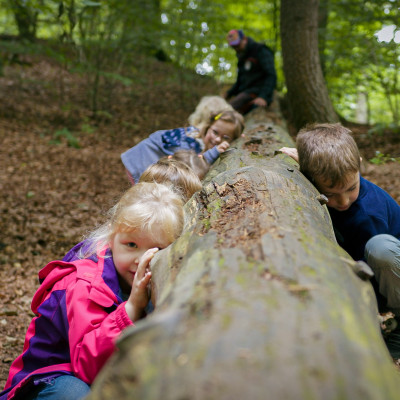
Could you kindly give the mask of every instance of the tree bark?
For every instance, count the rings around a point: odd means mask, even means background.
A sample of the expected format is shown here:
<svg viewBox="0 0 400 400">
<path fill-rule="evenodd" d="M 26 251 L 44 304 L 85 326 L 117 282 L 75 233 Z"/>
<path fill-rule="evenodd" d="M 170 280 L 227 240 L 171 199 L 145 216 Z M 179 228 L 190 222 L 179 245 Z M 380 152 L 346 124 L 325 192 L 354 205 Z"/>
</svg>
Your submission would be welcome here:
<svg viewBox="0 0 400 400">
<path fill-rule="evenodd" d="M 25 40 L 32 42 L 36 39 L 36 35 L 38 12 L 34 7 L 25 1 L 18 0 L 14 0 L 9 3 L 12 11 L 14 15 L 14 19 L 18 30 L 19 38 Z"/>
<path fill-rule="evenodd" d="M 287 95 L 290 119 L 298 130 L 308 123 L 317 122 L 338 122 L 338 117 L 331 102 L 321 68 L 318 44 L 318 0 L 281 0 L 281 37 L 283 61 L 283 67 L 287 89 Z"/>
<path fill-rule="evenodd" d="M 325 77 L 326 67 L 325 62 L 326 58 L 325 53 L 326 48 L 327 28 L 329 16 L 330 6 L 330 0 L 320 0 L 318 10 L 318 47 L 320 63 L 323 76 Z"/>
<path fill-rule="evenodd" d="M 400 379 L 382 338 L 377 317 L 376 300 L 370 283 L 359 278 L 353 271 L 358 266 L 336 243 L 326 206 L 320 204 L 319 194 L 311 183 L 298 171 L 297 164 L 286 155 L 274 155 L 281 146 L 293 146 L 293 142 L 284 129 L 271 122 L 263 110 L 259 109 L 251 113 L 246 123 L 246 136 L 235 142 L 230 151 L 226 152 L 208 174 L 202 191 L 197 193 L 186 206 L 188 219 L 183 235 L 168 248 L 157 254 L 152 265 L 153 301 L 156 305 L 155 311 L 126 332 L 118 342 L 119 349 L 102 370 L 94 383 L 89 399 L 208 399 L 263 399 L 325 399 L 372 399 L 395 399 L 399 392 Z"/>
</svg>

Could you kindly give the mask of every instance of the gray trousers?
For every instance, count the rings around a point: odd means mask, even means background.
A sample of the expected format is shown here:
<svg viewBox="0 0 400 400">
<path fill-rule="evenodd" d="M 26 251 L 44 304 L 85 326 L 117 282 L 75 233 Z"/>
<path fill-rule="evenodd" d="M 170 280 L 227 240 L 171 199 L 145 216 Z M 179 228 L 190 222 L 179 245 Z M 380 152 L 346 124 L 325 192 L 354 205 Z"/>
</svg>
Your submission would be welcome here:
<svg viewBox="0 0 400 400">
<path fill-rule="evenodd" d="M 381 234 L 373 237 L 367 242 L 365 249 L 365 258 L 368 265 L 370 266 L 374 273 L 379 286 L 379 291 L 387 300 L 387 307 L 397 315 L 395 316 L 400 316 L 400 241 L 393 236 L 386 234 Z"/>
</svg>

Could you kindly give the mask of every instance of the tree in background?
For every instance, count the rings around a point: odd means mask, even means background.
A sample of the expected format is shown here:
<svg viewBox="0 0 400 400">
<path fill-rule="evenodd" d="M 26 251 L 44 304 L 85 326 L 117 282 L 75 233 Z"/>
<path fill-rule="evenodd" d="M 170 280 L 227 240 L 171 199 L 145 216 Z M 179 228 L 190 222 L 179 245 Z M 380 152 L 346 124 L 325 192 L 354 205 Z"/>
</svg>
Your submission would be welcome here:
<svg viewBox="0 0 400 400">
<path fill-rule="evenodd" d="M 37 7 L 43 6 L 43 1 L 39 1 L 31 0 L 33 1 L 19 0 L 8 0 L 8 5 L 12 11 L 18 31 L 19 38 L 25 40 L 32 41 L 36 38 L 37 24 L 39 12 Z"/>
<path fill-rule="evenodd" d="M 324 122 L 335 122 L 339 120 L 331 102 L 321 68 L 318 47 L 318 0 L 281 0 L 281 39 L 283 62 L 283 68 L 286 81 L 288 106 L 290 118 L 298 130 L 306 124 L 314 121 Z"/>
<path fill-rule="evenodd" d="M 335 105 L 336 111 L 344 118 L 354 120 L 357 112 L 355 105 L 362 92 L 366 98 L 369 112 L 368 122 L 390 122 L 399 123 L 398 114 L 398 106 L 396 115 L 396 103 L 399 104 L 400 98 L 399 76 L 400 71 L 398 67 L 399 57 L 399 36 L 395 41 L 395 36 L 400 27 L 398 2 L 390 0 L 376 0 L 372 1 L 356 0 L 351 1 L 329 0 L 329 15 L 326 29 L 323 33 L 326 39 L 324 55 L 325 63 L 325 76 L 331 98 Z M 388 29 L 392 31 L 392 35 L 383 35 L 387 38 L 380 37 L 382 32 Z"/>
<path fill-rule="evenodd" d="M 226 31 L 240 28 L 256 40 L 264 42 L 275 51 L 275 59 L 278 78 L 278 90 L 283 93 L 288 89 L 288 95 L 295 101 L 297 95 L 312 97 L 318 93 L 314 101 L 307 105 L 301 100 L 291 108 L 293 113 L 302 106 L 311 109 L 320 106 L 322 115 L 332 116 L 332 105 L 328 105 L 325 82 L 335 110 L 341 118 L 354 120 L 360 112 L 358 104 L 364 104 L 367 122 L 399 122 L 400 106 L 399 67 L 399 40 L 394 37 L 399 28 L 398 5 L 395 0 L 353 1 L 334 0 L 306 1 L 273 0 L 226 1 L 200 0 L 54 0 L 0 0 L 0 14 L 3 38 L 16 36 L 24 41 L 0 41 L 2 49 L 0 65 L 12 62 L 27 54 L 51 54 L 66 69 L 78 71 L 87 76 L 88 92 L 93 111 L 108 108 L 112 101 L 115 86 L 122 83 L 134 90 L 134 82 L 146 68 L 144 59 L 149 56 L 169 61 L 181 67 L 181 71 L 170 76 L 171 81 L 179 81 L 182 88 L 182 101 L 190 97 L 193 71 L 216 79 L 215 93 L 224 91 L 223 85 L 228 85 L 236 79 L 236 58 L 225 42 Z M 375 34 L 387 26 L 393 27 L 393 40 L 378 40 Z M 320 64 L 317 69 L 316 27 L 318 22 Z M 305 5 L 310 14 L 304 12 L 301 4 Z M 282 50 L 287 61 L 284 69 Z M 282 24 L 278 24 L 281 12 Z M 107 92 L 100 94 L 101 87 Z M 362 96 L 365 101 L 357 102 Z"/>
</svg>

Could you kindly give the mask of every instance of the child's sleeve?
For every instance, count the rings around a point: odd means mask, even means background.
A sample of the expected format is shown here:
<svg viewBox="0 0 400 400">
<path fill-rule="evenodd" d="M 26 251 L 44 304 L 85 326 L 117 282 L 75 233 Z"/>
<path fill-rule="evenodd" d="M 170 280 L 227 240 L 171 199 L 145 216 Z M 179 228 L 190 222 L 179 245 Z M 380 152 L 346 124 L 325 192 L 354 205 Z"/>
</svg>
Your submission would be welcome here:
<svg viewBox="0 0 400 400">
<path fill-rule="evenodd" d="M 217 160 L 220 155 L 219 150 L 218 152 L 217 146 L 214 146 L 214 147 L 210 149 L 203 153 L 203 156 L 207 163 L 211 165 L 212 164 Z"/>
<path fill-rule="evenodd" d="M 164 131 L 158 131 L 153 133 L 147 138 L 143 140 L 133 147 L 121 154 L 121 160 L 127 170 L 136 184 L 138 182 L 141 175 L 146 169 L 150 165 L 158 161 L 162 157 L 168 154 L 164 151 L 162 140 L 162 135 Z"/>
<path fill-rule="evenodd" d="M 125 303 L 120 304 L 113 312 L 107 314 L 106 307 L 113 307 L 114 301 L 107 293 L 107 288 L 104 288 L 104 293 L 97 289 L 93 289 L 88 281 L 78 280 L 74 286 L 68 290 L 67 297 L 67 313 L 69 324 L 69 339 L 71 363 L 73 372 L 76 376 L 89 384 L 91 384 L 105 363 L 115 350 L 115 340 L 126 327 L 133 325 L 125 310 Z"/>
</svg>

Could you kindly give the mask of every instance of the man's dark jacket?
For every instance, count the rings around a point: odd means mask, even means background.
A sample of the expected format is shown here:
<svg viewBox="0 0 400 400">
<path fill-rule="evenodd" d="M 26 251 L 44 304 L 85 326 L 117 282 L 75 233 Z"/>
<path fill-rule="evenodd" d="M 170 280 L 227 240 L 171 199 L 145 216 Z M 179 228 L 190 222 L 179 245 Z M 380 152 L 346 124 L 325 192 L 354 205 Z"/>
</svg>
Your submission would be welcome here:
<svg viewBox="0 0 400 400">
<path fill-rule="evenodd" d="M 253 94 L 266 100 L 269 105 L 272 101 L 273 93 L 276 83 L 276 73 L 274 63 L 274 59 L 272 51 L 265 46 L 264 44 L 256 42 L 251 38 L 247 36 L 248 42 L 243 53 L 238 53 L 238 74 L 236 82 L 228 92 L 228 96 L 231 97 L 243 92 Z"/>
</svg>

